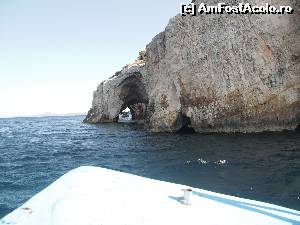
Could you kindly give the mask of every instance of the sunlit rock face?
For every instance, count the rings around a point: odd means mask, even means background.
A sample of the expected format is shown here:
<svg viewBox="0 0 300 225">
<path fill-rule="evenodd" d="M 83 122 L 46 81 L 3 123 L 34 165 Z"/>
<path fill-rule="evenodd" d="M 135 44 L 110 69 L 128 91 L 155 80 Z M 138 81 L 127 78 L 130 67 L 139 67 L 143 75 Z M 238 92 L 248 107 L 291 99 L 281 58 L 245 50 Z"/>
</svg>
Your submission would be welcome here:
<svg viewBox="0 0 300 225">
<path fill-rule="evenodd" d="M 300 122 L 300 24 L 299 3 L 295 1 L 268 1 L 272 5 L 291 5 L 294 9 L 294 14 L 275 15 L 231 14 L 217 15 L 177 16 L 171 19 L 164 32 L 160 33 L 147 45 L 144 64 L 131 67 L 136 73 L 124 69 L 121 74 L 101 84 L 94 94 L 93 106 L 86 120 L 93 123 L 98 122 L 113 121 L 116 115 L 125 104 L 142 103 L 146 105 L 145 120 L 145 126 L 148 130 L 158 132 L 175 132 L 184 127 L 192 128 L 197 132 L 257 132 L 261 131 L 294 130 Z M 247 1 L 253 5 L 261 5 L 260 1 Z M 218 1 L 205 1 L 209 5 L 216 5 Z M 224 1 L 230 5 L 237 5 L 237 1 Z M 201 2 L 195 1 L 196 5 Z"/>
<path fill-rule="evenodd" d="M 132 64 L 125 66 L 121 71 L 116 73 L 113 77 L 106 81 L 102 82 L 94 93 L 93 100 L 93 105 L 84 121 L 89 123 L 112 122 L 116 122 L 118 119 L 120 111 L 121 112 L 128 107 L 134 113 L 133 115 L 134 119 L 136 117 L 141 120 L 144 119 L 143 117 L 146 105 L 148 102 L 148 98 L 143 81 L 144 67 L 144 60 L 138 60 Z"/>
</svg>

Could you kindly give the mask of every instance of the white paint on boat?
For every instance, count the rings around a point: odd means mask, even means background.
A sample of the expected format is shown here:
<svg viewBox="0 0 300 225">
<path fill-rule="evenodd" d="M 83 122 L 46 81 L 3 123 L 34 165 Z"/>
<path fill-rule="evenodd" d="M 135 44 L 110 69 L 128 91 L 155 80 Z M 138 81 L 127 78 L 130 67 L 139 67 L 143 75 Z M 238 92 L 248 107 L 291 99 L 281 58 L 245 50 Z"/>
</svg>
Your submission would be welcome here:
<svg viewBox="0 0 300 225">
<path fill-rule="evenodd" d="M 175 224 L 227 225 L 277 225 L 300 224 L 300 212 L 290 209 L 271 204 L 224 195 L 196 188 L 146 178 L 97 167 L 81 167 L 67 173 L 28 201 L 22 206 L 0 220 L 0 224 L 29 225 L 111 225 L 170 224 Z M 189 205 L 182 204 L 182 189 L 193 188 Z"/>
</svg>

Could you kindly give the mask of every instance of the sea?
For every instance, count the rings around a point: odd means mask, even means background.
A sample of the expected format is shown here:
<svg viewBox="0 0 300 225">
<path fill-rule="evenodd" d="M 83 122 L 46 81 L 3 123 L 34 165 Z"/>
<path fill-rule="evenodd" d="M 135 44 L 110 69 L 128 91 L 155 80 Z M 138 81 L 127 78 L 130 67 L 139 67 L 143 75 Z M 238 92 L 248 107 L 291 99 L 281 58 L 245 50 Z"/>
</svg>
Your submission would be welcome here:
<svg viewBox="0 0 300 225">
<path fill-rule="evenodd" d="M 292 132 L 259 133 L 255 134 L 188 134 L 150 133 L 144 130 L 142 126 L 137 124 L 119 123 L 91 125 L 82 123 L 84 116 L 70 116 L 66 117 L 18 118 L 0 119 L 0 218 L 11 212 L 67 172 L 81 166 L 98 166 L 165 181 L 182 184 L 225 194 L 272 203 L 294 209 L 300 210 L 300 133 Z"/>
</svg>

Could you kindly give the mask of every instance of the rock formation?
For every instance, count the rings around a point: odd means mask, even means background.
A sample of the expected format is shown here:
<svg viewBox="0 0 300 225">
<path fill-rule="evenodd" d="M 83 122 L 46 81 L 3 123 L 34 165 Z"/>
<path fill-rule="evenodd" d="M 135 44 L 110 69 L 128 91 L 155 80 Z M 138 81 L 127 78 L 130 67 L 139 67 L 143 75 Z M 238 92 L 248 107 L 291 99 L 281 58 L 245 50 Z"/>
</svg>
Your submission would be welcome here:
<svg viewBox="0 0 300 225">
<path fill-rule="evenodd" d="M 99 85 L 94 93 L 92 107 L 89 112 L 84 122 L 94 123 L 103 122 L 110 122 L 117 121 L 119 113 L 128 107 L 132 113 L 137 109 L 133 116 L 141 117 L 141 107 L 144 108 L 141 104 L 145 104 L 145 109 L 148 102 L 148 98 L 143 81 L 143 77 L 145 64 L 144 60 L 137 60 L 133 63 L 125 66 L 122 70 L 118 72 L 108 80 L 103 82 Z M 142 111 L 146 111 L 143 108 Z"/>
<path fill-rule="evenodd" d="M 294 8 L 294 13 L 281 15 L 249 14 L 203 14 L 195 16 L 184 16 L 179 15 L 171 19 L 164 32 L 158 34 L 146 48 L 146 54 L 140 54 L 140 59 L 133 64 L 127 66 L 110 79 L 100 84 L 94 94 L 93 105 L 85 121 L 90 123 L 107 122 L 115 121 L 119 112 L 128 106 L 140 103 L 145 105 L 144 121 L 146 129 L 156 132 L 174 132 L 187 129 L 199 132 L 245 132 L 274 131 L 286 129 L 294 130 L 300 122 L 300 5 L 298 1 L 291 0 L 279 1 L 273 0 L 268 3 L 274 5 L 288 5 Z M 251 5 L 261 5 L 261 1 L 249 0 Z M 209 5 L 215 5 L 219 1 L 211 0 L 205 2 Z M 224 1 L 229 5 L 238 5 L 237 1 Z"/>
</svg>

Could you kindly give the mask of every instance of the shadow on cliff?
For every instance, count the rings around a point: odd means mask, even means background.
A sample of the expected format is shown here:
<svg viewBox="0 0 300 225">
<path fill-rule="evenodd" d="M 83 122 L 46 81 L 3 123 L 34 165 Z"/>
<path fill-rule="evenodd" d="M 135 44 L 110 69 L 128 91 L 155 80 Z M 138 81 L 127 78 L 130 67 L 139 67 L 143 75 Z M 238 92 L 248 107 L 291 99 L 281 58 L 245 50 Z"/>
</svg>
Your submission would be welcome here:
<svg viewBox="0 0 300 225">
<path fill-rule="evenodd" d="M 300 133 L 300 122 L 295 129 L 296 132 Z"/>
<path fill-rule="evenodd" d="M 183 134 L 191 134 L 195 133 L 195 129 L 192 127 L 191 126 L 191 119 L 185 115 L 184 114 L 180 114 L 178 117 L 177 121 L 177 125 L 178 123 L 180 128 L 179 128 L 176 133 Z"/>
</svg>

